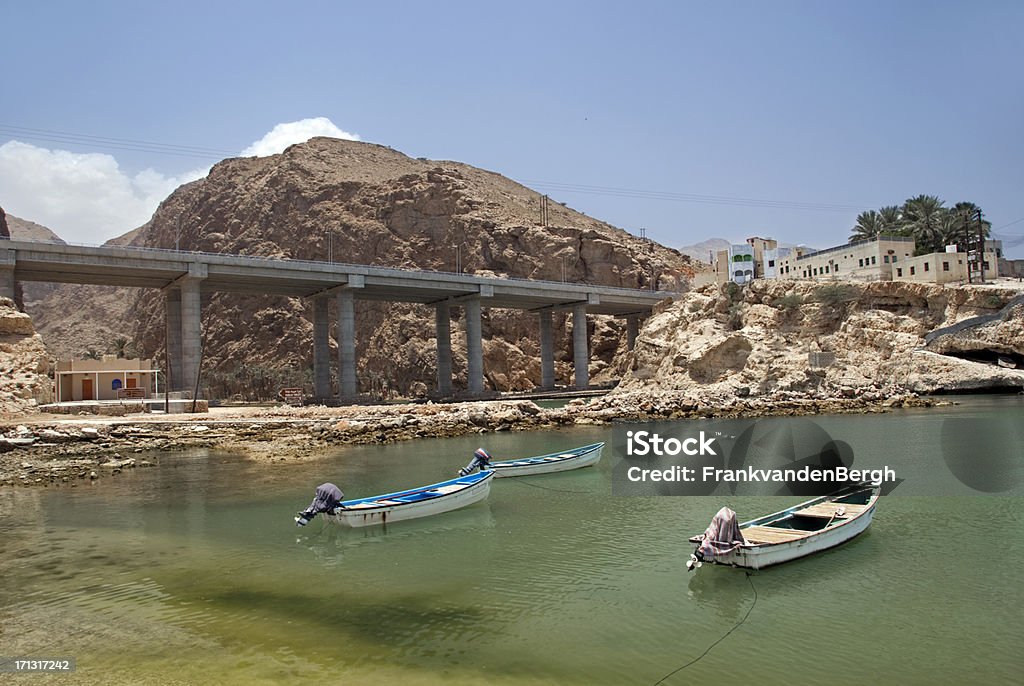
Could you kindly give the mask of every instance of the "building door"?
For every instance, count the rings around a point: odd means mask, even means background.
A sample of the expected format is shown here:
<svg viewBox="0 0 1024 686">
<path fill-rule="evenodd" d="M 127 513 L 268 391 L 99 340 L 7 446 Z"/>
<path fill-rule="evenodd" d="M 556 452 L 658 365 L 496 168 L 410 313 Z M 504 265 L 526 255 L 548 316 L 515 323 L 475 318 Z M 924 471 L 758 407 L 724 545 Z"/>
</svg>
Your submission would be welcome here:
<svg viewBox="0 0 1024 686">
<path fill-rule="evenodd" d="M 132 389 L 137 387 L 137 379 L 133 378 L 127 378 L 126 380 L 126 384 L 125 388 Z"/>
<path fill-rule="evenodd" d="M 93 380 L 90 378 L 83 378 L 82 383 L 82 400 L 91 400 L 95 399 L 93 389 Z"/>
</svg>

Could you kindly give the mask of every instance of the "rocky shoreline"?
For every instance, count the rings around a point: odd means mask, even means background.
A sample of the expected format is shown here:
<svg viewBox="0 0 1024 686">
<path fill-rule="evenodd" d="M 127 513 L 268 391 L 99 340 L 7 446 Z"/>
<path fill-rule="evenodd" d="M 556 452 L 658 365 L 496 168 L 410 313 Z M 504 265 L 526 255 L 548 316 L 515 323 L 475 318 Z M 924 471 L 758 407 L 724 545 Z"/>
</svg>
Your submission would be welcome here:
<svg viewBox="0 0 1024 686">
<path fill-rule="evenodd" d="M 476 433 L 549 429 L 565 426 L 692 418 L 722 418 L 883 412 L 897 407 L 925 407 L 943 404 L 932 398 L 872 387 L 834 396 L 779 393 L 768 397 L 696 398 L 681 392 L 618 393 L 586 401 L 577 398 L 561 408 L 547 409 L 527 400 L 440 404 L 327 407 L 229 408 L 206 415 L 136 416 L 116 418 L 62 419 L 41 417 L 0 428 L 0 486 L 66 486 L 111 477 L 129 469 L 160 466 L 156 454 L 202 448 L 238 453 L 254 461 L 268 463 L 318 459 L 334 447 L 349 444 L 385 443 L 431 437 L 450 437 Z"/>
</svg>

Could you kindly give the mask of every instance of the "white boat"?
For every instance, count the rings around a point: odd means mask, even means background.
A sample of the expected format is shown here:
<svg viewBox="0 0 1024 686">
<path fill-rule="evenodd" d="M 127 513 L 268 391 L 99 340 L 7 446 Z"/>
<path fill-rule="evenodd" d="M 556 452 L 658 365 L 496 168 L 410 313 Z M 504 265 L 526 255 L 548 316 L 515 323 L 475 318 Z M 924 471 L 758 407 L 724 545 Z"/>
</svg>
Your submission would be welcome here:
<svg viewBox="0 0 1024 686">
<path fill-rule="evenodd" d="M 488 498 L 494 471 L 482 471 L 473 474 L 415 489 L 342 502 L 341 507 L 326 516 L 337 524 L 352 527 L 362 527 L 428 516 L 461 508 Z"/>
<path fill-rule="evenodd" d="M 599 462 L 601 458 L 604 442 L 579 447 L 556 453 L 512 460 L 491 462 L 486 468 L 494 471 L 498 477 L 524 476 L 565 471 L 591 466 Z"/>
<path fill-rule="evenodd" d="M 692 537 L 688 540 L 698 546 L 687 567 L 699 566 L 703 562 L 753 569 L 761 569 L 810 555 L 845 543 L 866 530 L 871 522 L 880 491 L 878 486 L 858 485 L 845 488 L 833 494 L 819 497 L 781 511 L 738 525 L 739 536 L 724 536 L 733 540 L 708 540 L 709 533 L 715 528 L 715 521 L 704 534 Z"/>
</svg>

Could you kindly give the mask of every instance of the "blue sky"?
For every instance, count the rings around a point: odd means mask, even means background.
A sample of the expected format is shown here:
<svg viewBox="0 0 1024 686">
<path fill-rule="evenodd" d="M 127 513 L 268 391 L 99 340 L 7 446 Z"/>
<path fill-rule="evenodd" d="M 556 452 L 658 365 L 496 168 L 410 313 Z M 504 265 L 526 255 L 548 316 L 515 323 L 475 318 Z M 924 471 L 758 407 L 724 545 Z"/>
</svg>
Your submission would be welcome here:
<svg viewBox="0 0 1024 686">
<path fill-rule="evenodd" d="M 676 247 L 716 236 L 737 240 L 755 234 L 824 247 L 845 241 L 858 211 L 926 193 L 979 203 L 997 231 L 1011 239 L 1024 235 L 1024 47 L 1024 2 L 824 2 L 481 3 L 226 3 L 22 3 L 0 0 L 5 36 L 0 48 L 3 69 L 0 150 L 12 140 L 51 152 L 8 146 L 0 167 L 0 203 L 12 213 L 47 224 L 73 241 L 98 242 L 133 228 L 175 182 L 225 156 L 242 151 L 280 123 L 324 116 L 343 130 L 416 156 L 464 161 L 521 180 L 586 213 Z M 122 189 L 99 207 L 77 201 L 61 188 L 70 170 L 80 192 L 105 174 L 121 175 Z M 147 141 L 224 151 L 193 156 L 165 155 L 81 139 L 82 135 Z M 88 166 L 76 154 L 108 155 L 98 174 L 83 174 Z M 76 134 L 70 140 L 25 128 Z"/>
</svg>

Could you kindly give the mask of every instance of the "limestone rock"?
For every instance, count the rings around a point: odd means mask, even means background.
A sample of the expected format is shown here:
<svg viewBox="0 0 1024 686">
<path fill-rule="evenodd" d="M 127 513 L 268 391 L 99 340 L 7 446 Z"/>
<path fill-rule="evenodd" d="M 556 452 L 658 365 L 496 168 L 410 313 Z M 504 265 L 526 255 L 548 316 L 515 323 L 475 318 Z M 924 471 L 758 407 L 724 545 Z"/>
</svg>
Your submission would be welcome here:
<svg viewBox="0 0 1024 686">
<path fill-rule="evenodd" d="M 884 397 L 892 394 L 1024 387 L 1024 297 L 1014 291 L 967 286 L 940 286 L 894 282 L 820 284 L 794 281 L 758 281 L 741 290 L 707 286 L 661 307 L 643 325 L 633 353 L 620 353 L 611 365 L 624 376 L 616 394 L 674 392 L 711 405 L 746 396 L 779 399 L 791 397 Z M 996 364 L 1000 356 L 1006 364 L 1019 362 L 1022 369 L 1007 369 Z"/>
<path fill-rule="evenodd" d="M 47 374 L 49 363 L 49 356 L 41 338 L 35 331 L 29 316 L 16 310 L 13 300 L 0 297 L 0 414 L 13 415 L 32 410 L 37 404 L 49 402 L 52 394 L 52 386 Z"/>
</svg>

